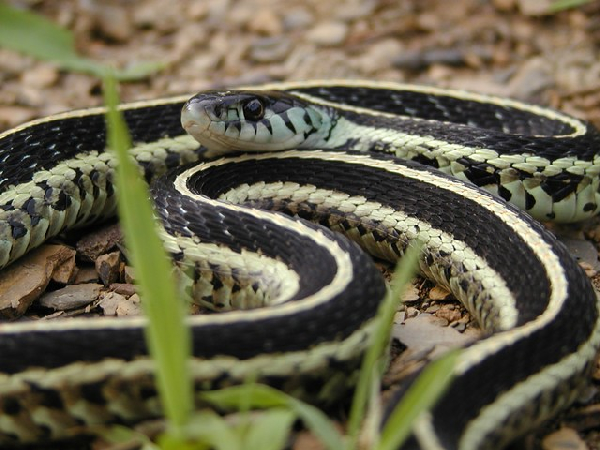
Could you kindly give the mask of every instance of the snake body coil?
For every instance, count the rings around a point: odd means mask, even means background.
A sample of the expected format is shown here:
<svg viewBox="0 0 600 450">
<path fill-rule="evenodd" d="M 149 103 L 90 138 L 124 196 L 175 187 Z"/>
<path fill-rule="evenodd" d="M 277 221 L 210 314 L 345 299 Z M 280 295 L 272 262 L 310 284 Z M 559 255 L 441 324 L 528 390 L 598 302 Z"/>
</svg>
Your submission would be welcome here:
<svg viewBox="0 0 600 450">
<path fill-rule="evenodd" d="M 473 94 L 388 84 L 323 82 L 271 85 L 249 92 L 202 93 L 185 103 L 181 122 L 206 148 L 181 131 L 179 112 L 185 100 L 178 98 L 123 106 L 135 145 L 132 153 L 149 179 L 210 154 L 212 160 L 172 170 L 154 183 L 152 190 L 167 249 L 182 266 L 194 265 L 193 298 L 225 314 L 191 317 L 195 356 L 190 364 L 198 390 L 242 382 L 249 374 L 310 401 L 328 405 L 349 391 L 373 327 L 372 319 L 385 290 L 377 270 L 355 244 L 313 222 L 343 233 L 373 255 L 395 262 L 416 239 L 425 243 L 419 266 L 425 275 L 449 288 L 478 320 L 488 337 L 465 348 L 455 369 L 454 381 L 433 410 L 418 419 L 406 448 L 499 448 L 573 402 L 586 385 L 600 341 L 600 323 L 597 298 L 585 275 L 561 243 L 535 221 L 498 197 L 506 198 L 540 218 L 572 222 L 595 214 L 598 206 L 598 133 L 586 124 L 550 110 Z M 96 318 L 0 324 L 0 444 L 35 442 L 63 437 L 99 423 L 136 421 L 161 414 L 143 336 L 143 318 Z M 105 150 L 103 110 L 91 109 L 38 120 L 0 135 L 0 265 L 5 266 L 45 240 L 65 230 L 114 215 L 113 156 Z M 252 152 L 218 158 L 233 149 Z"/>
</svg>

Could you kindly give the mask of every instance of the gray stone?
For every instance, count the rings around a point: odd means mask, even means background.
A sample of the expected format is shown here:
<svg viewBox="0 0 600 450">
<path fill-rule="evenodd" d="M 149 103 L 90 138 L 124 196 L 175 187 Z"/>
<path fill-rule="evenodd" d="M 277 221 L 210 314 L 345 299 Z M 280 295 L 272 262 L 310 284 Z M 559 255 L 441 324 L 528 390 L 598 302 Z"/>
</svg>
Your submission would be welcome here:
<svg viewBox="0 0 600 450">
<path fill-rule="evenodd" d="M 69 285 L 55 291 L 44 294 L 39 301 L 41 306 L 55 310 L 65 311 L 75 309 L 89 304 L 98 299 L 100 293 L 103 286 L 99 284 L 82 284 L 78 285 Z"/>
</svg>

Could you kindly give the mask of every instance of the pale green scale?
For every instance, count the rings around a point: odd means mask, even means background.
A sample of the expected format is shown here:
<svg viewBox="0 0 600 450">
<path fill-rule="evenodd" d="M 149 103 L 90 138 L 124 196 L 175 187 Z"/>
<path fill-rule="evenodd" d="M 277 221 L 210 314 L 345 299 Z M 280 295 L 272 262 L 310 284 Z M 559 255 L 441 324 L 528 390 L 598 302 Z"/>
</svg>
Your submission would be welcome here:
<svg viewBox="0 0 600 450">
<path fill-rule="evenodd" d="M 576 210 L 580 211 L 585 209 L 586 204 L 600 204 L 600 196 L 597 191 L 598 186 L 597 183 L 585 183 L 585 179 L 578 187 L 578 194 L 576 198 Z"/>
<path fill-rule="evenodd" d="M 37 224 L 31 228 L 30 233 L 29 242 L 30 240 L 30 246 L 36 247 L 42 244 L 47 238 L 47 232 L 49 224 L 47 218 L 40 217 Z M 40 202 L 36 202 L 39 204 Z"/>
<path fill-rule="evenodd" d="M 587 177 L 594 178 L 598 177 L 599 174 L 600 176 L 600 166 L 593 164 L 589 162 L 585 162 L 587 163 L 585 167 L 585 173 Z"/>
<path fill-rule="evenodd" d="M 566 169 L 566 171 L 574 175 L 583 176 L 585 175 L 585 167 L 577 166 L 578 165 L 574 165 Z"/>
<path fill-rule="evenodd" d="M 497 151 L 486 149 L 477 149 L 472 151 L 472 152 L 469 156 L 469 158 L 476 162 L 487 162 L 491 159 L 499 157 Z"/>
<path fill-rule="evenodd" d="M 225 133 L 223 134 L 229 138 L 233 138 L 238 139 L 240 135 L 240 129 L 239 131 L 238 127 L 232 126 L 228 126 L 227 128 L 226 126 Z"/>
<path fill-rule="evenodd" d="M 241 140 L 248 141 L 255 141 L 256 133 L 254 127 L 247 122 L 245 121 L 241 121 L 240 124 L 240 128 L 239 137 Z"/>
<path fill-rule="evenodd" d="M 298 291 L 299 281 L 298 275 L 278 260 L 243 250 L 239 253 L 216 244 L 202 243 L 198 239 L 182 237 L 174 238 L 161 229 L 161 236 L 167 249 L 172 253 L 184 253 L 180 265 L 186 267 L 194 267 L 196 272 L 201 275 L 192 288 L 191 296 L 195 303 L 221 311 L 242 308 L 248 309 L 286 301 Z M 223 287 L 215 290 L 212 281 L 217 275 Z M 236 293 L 231 289 L 237 284 L 241 287 Z M 232 198 L 231 193 L 226 193 L 221 199 Z M 239 284 L 232 278 L 234 270 Z M 258 283 L 258 290 L 253 288 L 254 282 Z M 213 298 L 209 303 L 205 298 Z"/>
<path fill-rule="evenodd" d="M 304 121 L 305 108 L 293 107 L 288 110 L 287 113 L 288 118 L 291 122 L 296 130 L 297 134 L 303 134 L 308 131 L 312 128 L 309 124 Z"/>
<path fill-rule="evenodd" d="M 239 120 L 240 118 L 238 110 L 234 108 L 229 108 L 227 109 L 226 120 L 228 121 L 232 121 Z"/>
<path fill-rule="evenodd" d="M 536 166 L 532 164 L 524 163 L 520 163 L 518 164 L 513 164 L 513 168 L 532 174 L 537 173 L 537 166 Z"/>
<path fill-rule="evenodd" d="M 537 166 L 544 167 L 550 164 L 552 162 L 546 158 L 541 157 L 537 156 L 529 156 L 525 157 L 525 162 L 529 164 L 532 164 Z"/>
<path fill-rule="evenodd" d="M 218 136 L 224 135 L 225 133 L 225 122 L 221 121 L 211 121 L 208 128 L 208 132 L 213 135 Z"/>
<path fill-rule="evenodd" d="M 299 183 L 291 182 L 282 182 L 278 183 L 269 183 L 265 186 L 266 192 L 265 194 L 270 197 L 274 196 L 278 192 L 281 196 L 288 197 L 292 197 L 300 187 Z"/>
<path fill-rule="evenodd" d="M 266 125 L 261 122 L 257 122 L 257 126 L 255 135 L 254 140 L 255 142 L 260 144 L 261 143 L 265 144 L 269 142 L 272 138 L 272 136 L 268 129 Z"/>
<path fill-rule="evenodd" d="M 573 195 L 571 195 L 566 198 L 558 202 L 553 202 L 553 211 L 555 215 L 563 217 L 572 217 L 577 214 L 576 206 L 576 202 Z"/>
<path fill-rule="evenodd" d="M 549 177 L 555 176 L 561 173 L 562 169 L 554 164 L 550 164 L 543 169 L 541 173 L 543 175 Z"/>
<path fill-rule="evenodd" d="M 322 128 L 324 125 L 327 129 L 332 125 L 328 115 L 323 113 L 319 111 L 313 107 L 307 107 L 305 110 L 308 114 L 313 125 L 318 129 Z"/>
<path fill-rule="evenodd" d="M 274 115 L 269 118 L 271 123 L 273 131 L 273 136 L 279 139 L 285 138 L 288 139 L 292 138 L 295 134 L 285 126 L 285 122 L 282 117 L 278 115 Z"/>
</svg>

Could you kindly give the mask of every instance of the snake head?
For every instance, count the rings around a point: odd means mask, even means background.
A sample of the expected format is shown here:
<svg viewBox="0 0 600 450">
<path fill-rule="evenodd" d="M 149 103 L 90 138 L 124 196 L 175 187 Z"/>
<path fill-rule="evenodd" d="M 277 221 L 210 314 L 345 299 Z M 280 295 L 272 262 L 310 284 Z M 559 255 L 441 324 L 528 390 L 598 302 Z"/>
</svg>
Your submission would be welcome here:
<svg viewBox="0 0 600 450">
<path fill-rule="evenodd" d="M 334 123 L 331 110 L 311 103 L 292 94 L 278 91 L 205 91 L 199 93 L 186 102 L 182 108 L 181 121 L 183 128 L 199 142 L 212 154 L 221 154 L 231 151 L 262 151 L 285 150 L 297 148 L 314 148 L 330 135 L 330 130 Z"/>
</svg>

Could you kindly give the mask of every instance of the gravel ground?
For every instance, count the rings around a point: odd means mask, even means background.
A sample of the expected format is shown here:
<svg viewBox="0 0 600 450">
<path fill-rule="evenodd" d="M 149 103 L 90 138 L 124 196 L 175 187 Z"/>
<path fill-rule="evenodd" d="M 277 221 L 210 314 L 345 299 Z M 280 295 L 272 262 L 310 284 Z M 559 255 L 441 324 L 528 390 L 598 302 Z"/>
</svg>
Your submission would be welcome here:
<svg viewBox="0 0 600 450">
<path fill-rule="evenodd" d="M 169 64 L 166 70 L 145 80 L 125 85 L 122 90 L 124 101 L 193 92 L 207 87 L 286 79 L 332 78 L 337 77 L 391 80 L 475 90 L 550 105 L 600 124 L 600 3 L 596 1 L 581 8 L 552 15 L 543 13 L 548 2 L 541 0 L 454 0 L 416 0 L 404 1 L 382 0 L 307 0 L 303 2 L 284 0 L 193 1 L 189 0 L 171 0 L 167 8 L 162 0 L 98 1 L 89 0 L 27 1 L 8 2 L 29 7 L 74 31 L 78 49 L 86 56 L 124 66 L 143 60 L 159 60 Z M 50 64 L 38 62 L 0 49 L 0 130 L 29 119 L 57 112 L 101 103 L 99 80 L 86 75 L 62 73 Z"/>
<path fill-rule="evenodd" d="M 406 82 L 479 91 L 552 106 L 600 125 L 600 2 L 594 1 L 577 9 L 549 14 L 549 0 L 362 0 L 306 0 L 302 2 L 286 0 L 222 0 L 210 1 L 174 0 L 167 2 L 156 0 L 65 0 L 51 1 L 24 0 L 7 2 L 47 16 L 75 33 L 78 50 L 85 56 L 124 67 L 139 61 L 156 60 L 167 63 L 166 69 L 146 79 L 121 85 L 123 101 L 162 97 L 210 88 L 276 80 L 301 80 L 315 78 L 360 78 Z M 66 110 L 101 104 L 101 83 L 91 76 L 62 72 L 51 64 L 39 62 L 0 48 L 0 131 L 34 118 Z M 545 449 L 560 448 L 556 441 L 566 441 L 569 448 L 587 448 L 573 430 L 585 432 L 588 448 L 600 448 L 598 404 L 574 408 L 552 427 L 567 424 L 554 440 L 545 439 Z M 466 323 L 457 306 L 448 306 L 443 299 L 426 299 L 420 310 L 452 323 Z M 524 441 L 521 448 L 535 448 L 542 444 L 533 436 Z M 295 450 L 313 448 L 309 437 L 303 436 Z"/>
</svg>

